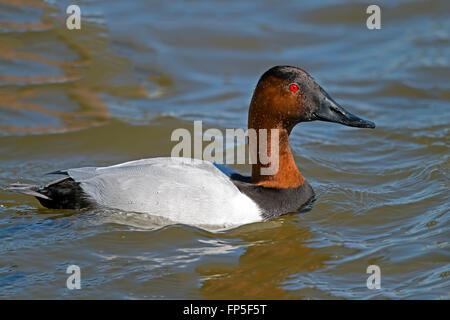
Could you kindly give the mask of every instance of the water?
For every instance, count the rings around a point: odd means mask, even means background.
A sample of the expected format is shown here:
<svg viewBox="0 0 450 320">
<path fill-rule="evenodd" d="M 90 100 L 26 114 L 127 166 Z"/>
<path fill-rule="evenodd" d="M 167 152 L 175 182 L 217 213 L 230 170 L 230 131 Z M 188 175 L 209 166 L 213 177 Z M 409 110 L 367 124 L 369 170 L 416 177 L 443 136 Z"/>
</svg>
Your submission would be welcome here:
<svg viewBox="0 0 450 320">
<path fill-rule="evenodd" d="M 305 123 L 295 127 L 290 140 L 300 170 L 316 190 L 317 198 L 312 210 L 217 233 L 186 225 L 168 225 L 141 215 L 105 210 L 79 212 L 42 209 L 35 199 L 0 190 L 0 298 L 176 298 L 373 299 L 448 299 L 450 290 L 449 227 L 449 158 L 450 86 L 449 77 L 450 37 L 449 7 L 447 1 L 382 1 L 382 30 L 369 31 L 365 26 L 367 2 L 311 1 L 239 1 L 78 1 L 82 12 L 82 31 L 68 31 L 65 27 L 67 1 L 30 1 L 0 0 L 0 184 L 48 182 L 50 178 L 42 174 L 62 168 L 92 165 L 107 165 L 140 158 L 169 155 L 173 144 L 169 137 L 174 128 L 192 128 L 192 120 L 202 120 L 205 126 L 220 128 L 246 128 L 248 104 L 258 77 L 269 67 L 282 64 L 297 65 L 307 70 L 336 100 L 356 114 L 376 122 L 376 130 L 358 129 L 322 122 Z M 71 263 L 81 266 L 82 290 L 66 289 L 66 269 Z M 371 290 L 366 287 L 366 268 L 373 263 L 381 268 L 381 290 Z M 249 174 L 249 166 L 232 166 L 237 170 Z"/>
</svg>

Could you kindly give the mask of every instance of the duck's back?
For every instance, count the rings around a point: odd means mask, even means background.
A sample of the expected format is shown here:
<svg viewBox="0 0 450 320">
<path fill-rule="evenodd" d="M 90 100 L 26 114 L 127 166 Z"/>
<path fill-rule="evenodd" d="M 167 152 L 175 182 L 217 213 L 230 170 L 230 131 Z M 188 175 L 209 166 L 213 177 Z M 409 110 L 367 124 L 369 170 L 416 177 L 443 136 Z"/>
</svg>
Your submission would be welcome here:
<svg viewBox="0 0 450 320">
<path fill-rule="evenodd" d="M 78 182 L 83 192 L 87 194 L 92 201 L 98 205 L 128 211 L 147 213 L 181 223 L 204 225 L 235 225 L 263 220 L 259 208 L 249 197 L 239 191 L 227 175 L 210 162 L 201 160 L 184 158 L 153 158 L 134 161 L 107 167 L 90 167 L 71 169 L 65 171 L 74 181 Z"/>
</svg>

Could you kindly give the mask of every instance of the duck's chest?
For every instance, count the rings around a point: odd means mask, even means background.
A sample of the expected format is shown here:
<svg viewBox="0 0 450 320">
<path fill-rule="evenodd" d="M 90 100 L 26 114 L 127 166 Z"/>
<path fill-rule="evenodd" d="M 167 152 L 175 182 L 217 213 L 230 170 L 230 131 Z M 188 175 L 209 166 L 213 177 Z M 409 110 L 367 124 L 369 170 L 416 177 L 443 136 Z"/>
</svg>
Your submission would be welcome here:
<svg viewBox="0 0 450 320">
<path fill-rule="evenodd" d="M 233 181 L 240 191 L 252 200 L 258 207 L 264 220 L 265 219 L 269 219 L 288 213 L 297 211 L 314 199 L 315 194 L 312 188 L 306 180 L 305 180 L 304 184 L 295 188 L 268 188 L 252 185 L 252 184 L 239 181 Z"/>
</svg>

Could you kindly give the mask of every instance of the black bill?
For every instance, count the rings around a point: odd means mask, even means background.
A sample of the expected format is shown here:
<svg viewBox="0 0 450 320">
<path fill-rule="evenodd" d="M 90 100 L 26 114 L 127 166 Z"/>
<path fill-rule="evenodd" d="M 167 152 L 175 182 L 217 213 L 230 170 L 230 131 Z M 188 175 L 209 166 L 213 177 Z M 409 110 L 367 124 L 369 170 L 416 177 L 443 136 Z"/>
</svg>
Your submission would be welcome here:
<svg viewBox="0 0 450 320">
<path fill-rule="evenodd" d="M 326 121 L 331 122 L 339 123 L 347 126 L 363 128 L 375 128 L 375 123 L 361 118 L 351 113 L 343 108 L 337 103 L 324 91 L 323 91 L 321 95 L 320 103 L 318 109 L 314 113 L 316 120 Z"/>
</svg>

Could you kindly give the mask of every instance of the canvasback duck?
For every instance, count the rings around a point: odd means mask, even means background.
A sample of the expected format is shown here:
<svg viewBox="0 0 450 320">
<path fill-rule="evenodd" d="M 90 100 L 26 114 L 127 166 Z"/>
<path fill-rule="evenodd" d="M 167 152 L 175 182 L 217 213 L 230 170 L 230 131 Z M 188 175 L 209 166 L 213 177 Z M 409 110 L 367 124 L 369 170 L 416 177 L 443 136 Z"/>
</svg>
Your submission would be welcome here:
<svg viewBox="0 0 450 320">
<path fill-rule="evenodd" d="M 313 199 L 314 191 L 297 168 L 289 143 L 289 135 L 294 126 L 300 122 L 319 120 L 339 123 L 348 126 L 364 128 L 375 128 L 375 123 L 357 117 L 340 106 L 315 81 L 309 74 L 300 68 L 288 66 L 276 66 L 265 72 L 261 77 L 254 91 L 249 110 L 248 127 L 255 130 L 267 129 L 268 135 L 267 152 L 270 147 L 270 129 L 278 129 L 278 169 L 275 173 L 267 175 L 261 174 L 261 169 L 271 165 L 261 163 L 260 158 L 252 165 L 252 177 L 246 177 L 226 167 L 208 161 L 186 158 L 155 158 L 133 161 L 106 167 L 90 167 L 76 168 L 51 172 L 64 176 L 44 186 L 18 184 L 10 185 L 9 190 L 33 196 L 45 207 L 59 209 L 79 209 L 95 207 L 106 207 L 158 216 L 176 223 L 199 225 L 235 226 L 264 220 L 299 210 Z"/>
</svg>

